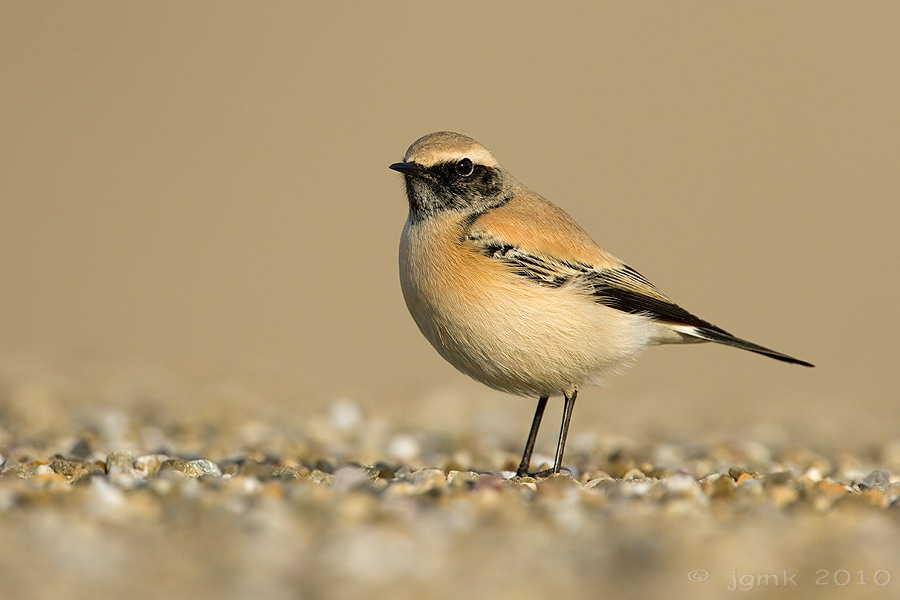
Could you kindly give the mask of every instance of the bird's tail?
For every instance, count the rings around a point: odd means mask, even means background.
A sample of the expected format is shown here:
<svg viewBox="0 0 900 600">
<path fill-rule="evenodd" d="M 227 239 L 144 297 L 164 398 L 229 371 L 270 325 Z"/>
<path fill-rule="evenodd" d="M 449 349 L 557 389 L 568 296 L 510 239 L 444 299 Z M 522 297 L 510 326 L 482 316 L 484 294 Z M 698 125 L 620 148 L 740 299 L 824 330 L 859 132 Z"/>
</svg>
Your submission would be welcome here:
<svg viewBox="0 0 900 600">
<path fill-rule="evenodd" d="M 808 367 L 814 367 L 813 364 L 770 349 L 737 337 L 723 331 L 717 331 L 713 329 L 702 327 L 690 326 L 692 327 L 679 327 L 678 330 L 685 334 L 704 340 L 710 341 L 746 350 L 789 363 L 802 365 Z"/>
</svg>

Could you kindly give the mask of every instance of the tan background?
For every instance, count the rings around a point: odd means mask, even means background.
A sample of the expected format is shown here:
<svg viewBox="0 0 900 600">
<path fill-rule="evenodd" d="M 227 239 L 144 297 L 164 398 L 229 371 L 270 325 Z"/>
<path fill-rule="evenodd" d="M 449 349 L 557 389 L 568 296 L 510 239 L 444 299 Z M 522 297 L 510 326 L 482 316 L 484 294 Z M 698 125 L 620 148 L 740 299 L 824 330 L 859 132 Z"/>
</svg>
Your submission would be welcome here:
<svg viewBox="0 0 900 600">
<path fill-rule="evenodd" d="M 770 423 L 816 435 L 830 432 L 848 443 L 894 435 L 898 415 L 898 224 L 900 220 L 900 5 L 890 1 L 840 5 L 815 3 L 580 3 L 561 8 L 515 3 L 109 3 L 45 4 L 3 2 L 0 23 L 0 136 L 0 346 L 7 371 L 32 359 L 68 366 L 94 360 L 120 370 L 170 370 L 204 382 L 222 378 L 260 391 L 256 409 L 302 417 L 339 397 L 352 397 L 369 411 L 436 429 L 472 415 L 505 415 L 524 433 L 533 405 L 483 388 L 453 371 L 429 348 L 406 313 L 397 283 L 396 248 L 406 208 L 399 176 L 387 169 L 414 139 L 433 130 L 453 129 L 480 139 L 517 178 L 567 209 L 603 245 L 636 267 L 683 306 L 740 335 L 818 364 L 810 371 L 718 346 L 653 349 L 608 389 L 585 391 L 573 431 L 678 426 L 672 434 Z M 226 392 L 203 397 L 227 403 Z"/>
</svg>

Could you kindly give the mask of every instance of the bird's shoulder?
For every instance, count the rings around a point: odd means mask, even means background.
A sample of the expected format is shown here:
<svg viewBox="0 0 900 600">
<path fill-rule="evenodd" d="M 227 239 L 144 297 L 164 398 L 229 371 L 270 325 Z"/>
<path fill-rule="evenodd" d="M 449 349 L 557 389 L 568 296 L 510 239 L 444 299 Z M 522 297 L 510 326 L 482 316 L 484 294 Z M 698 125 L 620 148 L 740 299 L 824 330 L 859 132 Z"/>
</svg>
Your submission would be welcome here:
<svg viewBox="0 0 900 600">
<path fill-rule="evenodd" d="M 601 248 L 564 210 L 537 194 L 522 187 L 509 201 L 474 218 L 466 228 L 465 234 L 472 240 L 485 240 L 511 246 L 531 255 L 549 258 L 562 262 L 582 264 L 601 269 L 623 267 L 623 262 Z"/>
<path fill-rule="evenodd" d="M 645 312 L 650 304 L 668 305 L 671 301 L 645 277 L 599 246 L 565 211 L 538 195 L 527 193 L 517 195 L 507 203 L 474 218 L 464 230 L 464 242 L 473 245 L 480 254 L 503 262 L 512 272 L 544 285 L 559 287 L 569 284 L 594 298 L 600 304 L 627 306 L 629 312 Z"/>
</svg>

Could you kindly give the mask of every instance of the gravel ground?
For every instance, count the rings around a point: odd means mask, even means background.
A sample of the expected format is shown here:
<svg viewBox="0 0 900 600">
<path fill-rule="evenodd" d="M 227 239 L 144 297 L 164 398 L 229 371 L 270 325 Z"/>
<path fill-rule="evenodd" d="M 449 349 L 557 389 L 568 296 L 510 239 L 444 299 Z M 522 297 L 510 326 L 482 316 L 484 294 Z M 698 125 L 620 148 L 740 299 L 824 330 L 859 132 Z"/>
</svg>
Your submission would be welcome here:
<svg viewBox="0 0 900 600">
<path fill-rule="evenodd" d="M 580 436 L 567 455 L 569 473 L 538 479 L 513 477 L 521 440 L 496 440 L 482 433 L 404 430 L 365 414 L 353 402 L 339 401 L 296 426 L 240 414 L 143 410 L 97 405 L 87 411 L 48 389 L 6 378 L 0 398 L 0 591 L 2 599 L 61 598 L 470 598 L 719 598 L 748 593 L 761 598 L 897 598 L 900 592 L 900 480 L 900 441 L 849 451 L 837 444 L 814 450 L 793 443 L 745 440 L 725 443 L 634 442 L 622 437 Z M 538 454 L 534 467 L 550 458 Z"/>
</svg>

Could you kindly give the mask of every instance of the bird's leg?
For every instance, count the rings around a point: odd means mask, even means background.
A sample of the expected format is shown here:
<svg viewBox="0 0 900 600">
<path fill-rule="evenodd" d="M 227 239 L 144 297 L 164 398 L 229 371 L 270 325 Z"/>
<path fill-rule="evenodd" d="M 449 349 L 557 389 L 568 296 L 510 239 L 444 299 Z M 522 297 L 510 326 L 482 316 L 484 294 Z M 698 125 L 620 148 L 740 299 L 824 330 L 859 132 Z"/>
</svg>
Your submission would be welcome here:
<svg viewBox="0 0 900 600">
<path fill-rule="evenodd" d="M 530 463 L 539 428 L 548 398 L 546 395 L 539 398 L 537 406 L 520 465 L 517 470 L 516 475 L 520 477 L 527 476 Z"/>
<path fill-rule="evenodd" d="M 554 465 L 552 471 L 554 474 L 559 473 L 561 468 L 567 435 L 576 398 L 577 398 L 577 390 L 573 390 L 571 395 L 564 394 L 565 399 L 562 423 L 560 431 L 557 450 Z"/>
</svg>

